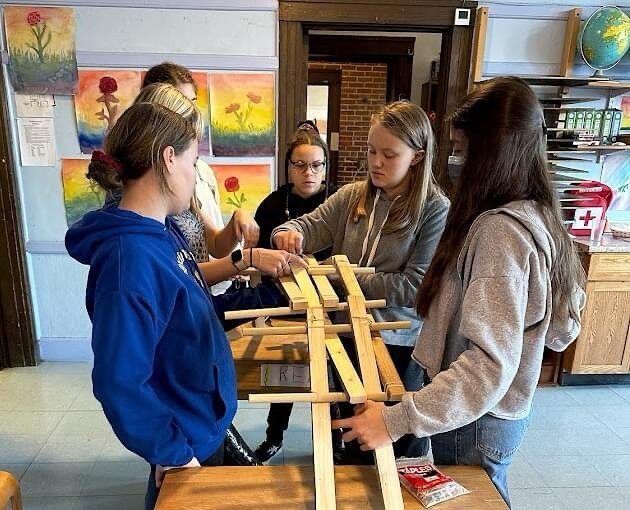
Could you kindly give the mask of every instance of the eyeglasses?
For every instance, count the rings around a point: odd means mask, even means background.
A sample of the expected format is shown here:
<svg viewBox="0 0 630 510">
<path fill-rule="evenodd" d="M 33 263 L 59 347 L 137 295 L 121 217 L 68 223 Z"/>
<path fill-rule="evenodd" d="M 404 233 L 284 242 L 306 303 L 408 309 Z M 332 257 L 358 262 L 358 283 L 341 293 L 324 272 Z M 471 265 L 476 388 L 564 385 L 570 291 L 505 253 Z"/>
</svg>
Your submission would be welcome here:
<svg viewBox="0 0 630 510">
<path fill-rule="evenodd" d="M 306 173 L 310 169 L 314 171 L 312 172 L 319 173 L 325 170 L 326 163 L 322 161 L 315 161 L 311 163 L 304 162 L 304 161 L 299 160 L 297 161 L 290 161 L 292 167 L 302 173 Z"/>
</svg>

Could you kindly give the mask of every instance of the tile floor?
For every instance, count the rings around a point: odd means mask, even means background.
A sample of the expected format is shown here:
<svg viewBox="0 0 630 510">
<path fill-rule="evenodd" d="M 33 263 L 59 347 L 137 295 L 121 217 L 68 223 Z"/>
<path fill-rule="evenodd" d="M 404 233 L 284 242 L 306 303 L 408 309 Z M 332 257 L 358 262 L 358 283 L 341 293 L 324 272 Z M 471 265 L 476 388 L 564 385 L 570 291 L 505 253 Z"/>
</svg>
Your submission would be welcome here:
<svg viewBox="0 0 630 510">
<path fill-rule="evenodd" d="M 142 509 L 148 468 L 145 463 L 118 443 L 91 393 L 89 364 L 45 363 L 36 368 L 0 370 L 0 470 L 8 470 L 20 477 L 26 510 Z M 630 386 L 601 386 L 597 387 L 541 388 L 536 395 L 532 423 L 524 444 L 514 462 L 509 478 L 514 510 L 575 510 L 601 508 L 608 510 L 630 510 Z M 309 407 L 299 404 L 293 413 L 284 448 L 271 463 L 311 463 L 312 446 Z M 242 402 L 234 424 L 253 447 L 263 439 L 267 407 Z"/>
</svg>

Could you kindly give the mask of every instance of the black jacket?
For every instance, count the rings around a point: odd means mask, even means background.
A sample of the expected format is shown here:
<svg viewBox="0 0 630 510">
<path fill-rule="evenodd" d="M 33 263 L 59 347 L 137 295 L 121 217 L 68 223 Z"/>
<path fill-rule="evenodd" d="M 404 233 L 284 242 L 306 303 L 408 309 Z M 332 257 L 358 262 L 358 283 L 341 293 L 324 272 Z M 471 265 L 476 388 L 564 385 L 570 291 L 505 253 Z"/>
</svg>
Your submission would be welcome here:
<svg viewBox="0 0 630 510">
<path fill-rule="evenodd" d="M 310 198 L 305 199 L 295 194 L 291 193 L 292 184 L 285 184 L 265 198 L 258 207 L 255 215 L 255 219 L 260 228 L 260 236 L 258 246 L 264 248 L 272 248 L 270 236 L 273 229 L 282 224 L 290 220 L 311 212 L 324 202 L 326 198 L 336 191 L 336 187 L 329 185 L 327 194 L 325 189 Z M 331 253 L 331 249 L 327 249 L 315 254 L 318 260 L 322 260 L 329 257 Z"/>
</svg>

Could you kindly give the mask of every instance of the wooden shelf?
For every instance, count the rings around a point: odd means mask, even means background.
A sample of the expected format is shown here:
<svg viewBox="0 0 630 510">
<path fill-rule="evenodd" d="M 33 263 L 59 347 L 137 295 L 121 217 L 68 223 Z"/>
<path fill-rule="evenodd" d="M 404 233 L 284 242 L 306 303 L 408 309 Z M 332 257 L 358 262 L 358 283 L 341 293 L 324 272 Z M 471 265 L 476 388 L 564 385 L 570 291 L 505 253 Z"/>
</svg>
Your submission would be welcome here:
<svg viewBox="0 0 630 510">
<path fill-rule="evenodd" d="M 602 81 L 597 81 L 591 82 L 586 85 L 587 88 L 602 89 L 617 89 L 630 90 L 630 82 L 623 82 L 608 80 L 604 80 Z"/>
<path fill-rule="evenodd" d="M 546 76 L 522 75 L 517 77 L 519 77 L 531 85 L 565 87 L 579 87 L 590 86 L 600 81 L 610 81 L 605 78 L 600 79 L 590 76 L 579 77 L 573 76 L 566 77 L 564 76 Z M 490 76 L 482 79 L 477 84 L 492 79 Z M 620 83 L 618 82 L 608 82 L 611 83 Z M 606 89 L 611 87 L 602 87 Z"/>
<path fill-rule="evenodd" d="M 621 146 L 607 145 L 597 145 L 593 146 L 587 145 L 578 145 L 576 151 L 590 151 L 605 152 L 610 151 L 610 152 L 630 150 L 630 145 Z"/>
<path fill-rule="evenodd" d="M 562 97 L 546 98 L 542 97 L 544 98 L 539 98 L 539 101 L 544 104 L 555 104 L 559 103 L 568 104 L 573 104 L 577 103 L 597 101 L 602 98 L 590 98 L 568 97 Z M 547 109 L 547 107 L 544 108 Z"/>
</svg>

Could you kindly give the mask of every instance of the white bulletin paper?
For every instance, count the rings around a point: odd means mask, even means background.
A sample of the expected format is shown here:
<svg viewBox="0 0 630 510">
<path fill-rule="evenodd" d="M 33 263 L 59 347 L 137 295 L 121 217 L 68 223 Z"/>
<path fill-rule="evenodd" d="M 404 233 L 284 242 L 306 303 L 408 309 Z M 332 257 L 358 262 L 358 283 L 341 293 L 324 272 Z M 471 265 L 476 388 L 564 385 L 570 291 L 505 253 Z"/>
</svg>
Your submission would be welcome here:
<svg viewBox="0 0 630 510">
<path fill-rule="evenodd" d="M 23 166 L 55 166 L 56 162 L 55 137 L 53 118 L 17 118 L 21 161 Z"/>
<path fill-rule="evenodd" d="M 52 118 L 54 115 L 54 99 L 52 95 L 31 95 L 15 94 L 16 114 L 17 117 L 44 118 Z"/>
</svg>

